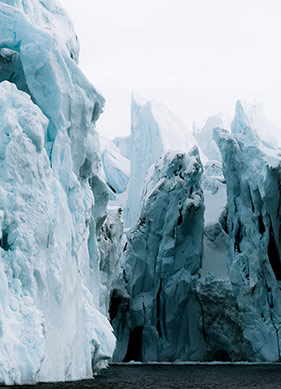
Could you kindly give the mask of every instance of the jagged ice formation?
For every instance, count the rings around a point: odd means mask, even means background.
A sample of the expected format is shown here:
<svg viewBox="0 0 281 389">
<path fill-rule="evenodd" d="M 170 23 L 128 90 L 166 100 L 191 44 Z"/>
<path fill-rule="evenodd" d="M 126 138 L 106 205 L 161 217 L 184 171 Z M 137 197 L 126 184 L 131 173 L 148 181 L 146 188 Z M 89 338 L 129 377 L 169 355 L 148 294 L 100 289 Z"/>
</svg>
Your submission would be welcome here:
<svg viewBox="0 0 281 389">
<path fill-rule="evenodd" d="M 193 148 L 189 154 L 170 152 L 162 155 L 155 165 L 150 168 L 145 187 L 143 205 L 138 220 L 128 233 L 125 252 L 122 260 L 124 269 L 127 293 L 115 293 L 114 297 L 118 300 L 120 308 L 112 318 L 118 342 L 114 357 L 117 360 L 139 360 L 146 361 L 202 360 L 205 348 L 202 330 L 201 309 L 196 295 L 195 286 L 200 266 L 203 238 L 203 215 L 204 211 L 203 196 L 200 184 L 202 167 L 197 148 Z"/>
<path fill-rule="evenodd" d="M 102 269 L 100 259 L 101 227 L 107 215 L 108 188 L 100 177 L 99 141 L 94 127 L 104 104 L 103 98 L 88 81 L 77 66 L 78 54 L 78 43 L 71 22 L 56 0 L 10 0 L 0 2 L 0 81 L 0 109 L 1 113 L 0 136 L 0 189 L 1 239 L 0 247 L 1 309 L 0 334 L 0 381 L 7 384 L 34 383 L 38 381 L 61 381 L 92 377 L 92 366 L 97 367 L 104 358 L 109 358 L 113 352 L 115 341 L 109 322 L 101 312 L 100 301 L 106 302 L 108 291 L 102 288 Z"/>
<path fill-rule="evenodd" d="M 236 115 L 232 125 L 232 135 L 222 130 L 215 130 L 215 138 L 222 154 L 223 168 L 227 186 L 227 197 L 228 215 L 227 219 L 228 239 L 228 268 L 233 291 L 240 311 L 243 315 L 243 329 L 244 335 L 251 345 L 255 355 L 255 360 L 268 361 L 280 361 L 281 294 L 279 282 L 281 278 L 280 246 L 280 184 L 281 180 L 280 171 L 280 151 L 266 147 L 264 141 L 260 141 L 256 130 L 257 126 L 252 121 L 256 114 L 256 108 L 248 106 L 246 115 L 244 110 L 241 114 L 241 106 L 239 102 L 236 107 Z"/>
<path fill-rule="evenodd" d="M 156 162 L 161 155 L 169 150 L 188 152 L 197 143 L 192 135 L 177 116 L 162 104 L 156 101 L 147 101 L 137 94 L 133 92 L 131 106 L 131 124 L 130 147 L 130 155 L 131 165 L 129 182 L 128 187 L 128 198 L 124 218 L 126 227 L 131 227 L 138 218 L 141 206 L 145 176 L 149 167 Z"/>
</svg>

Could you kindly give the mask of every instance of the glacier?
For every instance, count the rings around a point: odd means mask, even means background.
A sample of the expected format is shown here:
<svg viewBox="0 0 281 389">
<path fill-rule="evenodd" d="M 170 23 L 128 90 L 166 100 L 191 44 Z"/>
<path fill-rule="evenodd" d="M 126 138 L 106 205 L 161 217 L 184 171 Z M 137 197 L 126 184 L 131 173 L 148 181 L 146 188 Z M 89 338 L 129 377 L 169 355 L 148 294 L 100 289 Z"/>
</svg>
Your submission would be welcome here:
<svg viewBox="0 0 281 389">
<path fill-rule="evenodd" d="M 64 381 L 92 377 L 93 370 L 103 365 L 112 355 L 115 345 L 115 338 L 106 315 L 109 296 L 108 285 L 114 282 L 116 270 L 115 257 L 111 256 L 110 268 L 113 275 L 103 276 L 108 262 L 108 255 L 117 244 L 122 226 L 118 210 L 113 212 L 102 229 L 108 213 L 107 206 L 109 195 L 108 187 L 102 178 L 101 161 L 98 136 L 95 129 L 95 123 L 103 109 L 104 99 L 89 82 L 78 67 L 79 44 L 71 22 L 59 3 L 54 0 L 8 0 L 0 2 L 0 110 L 2 119 L 0 125 L 0 189 L 1 238 L 0 243 L 1 310 L 0 333 L 0 381 L 5 384 L 21 384 L 42 381 Z M 104 242 L 107 232 L 116 221 L 116 226 L 110 244 Z"/>
<path fill-rule="evenodd" d="M 154 100 L 147 100 L 133 91 L 131 103 L 131 123 L 130 146 L 130 157 L 131 163 L 130 176 L 128 186 L 128 192 L 127 205 L 124 212 L 124 221 L 127 228 L 132 226 L 139 216 L 144 185 L 145 176 L 149 167 L 156 162 L 161 155 L 169 150 L 179 150 L 187 152 L 195 145 L 197 144 L 191 133 L 174 113 L 161 103 Z M 205 158 L 202 152 L 201 153 L 202 158 Z"/>
<path fill-rule="evenodd" d="M 280 150 L 272 148 L 270 144 L 263 138 L 257 136 L 258 123 L 250 122 L 256 118 L 256 105 L 248 105 L 246 110 L 241 111 L 241 105 L 238 101 L 236 108 L 236 115 L 232 124 L 232 134 L 218 128 L 214 133 L 216 141 L 222 153 L 224 174 L 227 186 L 227 193 L 228 215 L 227 219 L 228 239 L 228 259 L 229 277 L 231 281 L 233 292 L 240 310 L 243 314 L 243 330 L 245 337 L 252 346 L 256 360 L 267 361 L 280 361 L 280 338 L 279 334 L 281 321 L 280 290 L 281 270 L 280 251 Z"/>
<path fill-rule="evenodd" d="M 159 102 L 146 100 L 134 92 L 131 103 L 131 135 L 110 140 L 98 136 L 96 123 L 104 108 L 105 100 L 78 68 L 79 44 L 71 22 L 57 0 L 0 0 L 0 226 L 0 382 L 7 385 L 89 378 L 113 357 L 115 361 L 180 361 L 280 361 L 281 296 L 280 189 L 280 129 L 267 119 L 260 104 L 237 101 L 233 120 L 223 113 L 209 117 L 202 129 L 188 130 L 176 115 Z"/>
<path fill-rule="evenodd" d="M 234 118 L 231 124 L 219 115 L 208 120 L 201 133 L 206 135 L 202 138 L 194 134 L 203 149 L 202 139 L 209 142 L 209 149 L 204 149 L 209 158 L 200 169 L 195 182 L 186 172 L 186 164 L 178 161 L 182 159 L 193 161 L 196 154 L 197 165 L 201 164 L 198 152 L 192 151 L 187 155 L 180 151 L 164 151 L 156 162 L 146 167 L 140 210 L 136 220 L 128 231 L 121 263 L 122 273 L 112 292 L 111 301 L 111 318 L 117 339 L 114 360 L 168 361 L 187 360 L 210 361 L 280 361 L 280 282 L 281 278 L 280 243 L 280 205 L 279 192 L 280 150 L 277 143 L 278 129 L 265 116 L 259 105 L 237 101 Z M 182 239 L 178 240 L 183 221 L 180 210 L 184 198 L 189 201 L 194 189 L 201 199 L 196 220 L 187 221 L 188 228 L 181 230 Z M 132 128 L 140 139 L 138 153 L 144 155 L 149 138 L 141 125 Z M 189 195 L 176 190 L 175 181 L 183 179 L 192 189 Z M 137 123 L 138 111 L 133 107 L 132 123 Z M 133 166 L 136 152 L 131 148 L 131 162 Z M 226 124 L 227 129 L 216 127 L 216 123 L 221 125 Z M 164 132 L 161 137 L 169 143 Z M 143 173 L 145 165 L 138 165 Z M 150 124 L 150 116 L 144 126 Z M 186 221 L 191 216 L 186 212 Z M 139 108 L 144 100 L 138 101 Z"/>
<path fill-rule="evenodd" d="M 114 356 L 115 360 L 169 361 L 180 360 L 199 360 L 203 358 L 205 348 L 202 327 L 201 309 L 196 294 L 195 286 L 200 266 L 203 241 L 203 216 L 204 212 L 203 195 L 200 185 L 202 166 L 197 148 L 193 148 L 188 154 L 171 151 L 163 154 L 155 164 L 150 167 L 146 180 L 143 203 L 139 219 L 127 234 L 127 241 L 122 259 L 122 266 L 124 270 L 124 281 L 127 294 L 115 293 L 115 299 L 122 303 L 112 319 L 117 338 L 117 346 Z"/>
<path fill-rule="evenodd" d="M 214 274 L 218 277 L 222 277 L 227 276 L 227 267 L 226 263 L 227 251 L 227 233 L 226 222 L 227 204 L 226 185 L 221 163 L 217 161 L 209 161 L 204 166 L 204 171 L 202 177 L 202 186 L 204 197 L 205 210 L 204 217 L 204 246 L 202 254 L 202 258 L 201 275 L 204 276 L 210 273 Z"/>
</svg>

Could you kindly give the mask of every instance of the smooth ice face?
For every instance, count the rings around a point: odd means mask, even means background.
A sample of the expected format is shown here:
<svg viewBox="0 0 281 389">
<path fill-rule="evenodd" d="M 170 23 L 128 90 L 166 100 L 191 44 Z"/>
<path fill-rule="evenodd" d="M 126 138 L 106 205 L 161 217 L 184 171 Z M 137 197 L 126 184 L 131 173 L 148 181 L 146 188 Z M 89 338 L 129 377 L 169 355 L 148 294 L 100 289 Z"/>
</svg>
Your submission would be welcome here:
<svg viewBox="0 0 281 389">
<path fill-rule="evenodd" d="M 193 135 L 204 153 L 209 160 L 221 161 L 221 155 L 219 150 L 213 138 L 213 129 L 217 127 L 223 128 L 230 131 L 231 121 L 229 116 L 225 113 L 222 112 L 214 116 L 209 117 L 206 122 L 203 128 L 198 130 L 197 129 L 193 131 Z"/>
<path fill-rule="evenodd" d="M 135 93 L 133 93 L 131 107 L 131 146 L 130 151 L 131 167 L 128 191 L 128 200 L 125 212 L 125 226 L 129 227 L 137 220 L 140 210 L 145 176 L 149 167 L 158 160 L 161 155 L 169 150 L 188 152 L 197 143 L 192 135 L 186 128 L 177 116 L 160 103 L 155 101 L 147 101 Z"/>
<path fill-rule="evenodd" d="M 100 161 L 98 136 L 95 130 L 95 123 L 102 109 L 104 100 L 89 83 L 77 66 L 78 46 L 71 23 L 58 3 L 50 0 L 16 1 L 0 1 L 0 80 L 10 80 L 0 83 L 0 162 L 1 178 L 0 189 L 1 249 L 0 276 L 1 280 L 0 381 L 10 384 L 34 383 L 38 381 L 61 381 L 92 377 L 92 370 L 113 354 L 115 341 L 110 324 L 101 311 L 105 312 L 109 291 L 102 285 L 103 279 L 107 286 L 112 278 L 104 280 L 101 265 L 102 225 L 107 216 L 108 188 L 100 177 Z M 115 272 L 113 264 L 110 269 Z"/>
<path fill-rule="evenodd" d="M 222 154 L 224 174 L 227 186 L 227 197 L 228 215 L 227 219 L 228 239 L 228 259 L 229 275 L 232 285 L 233 292 L 240 310 L 243 314 L 243 328 L 244 336 L 251 344 L 256 360 L 269 361 L 280 361 L 280 336 L 279 331 L 281 323 L 281 294 L 279 284 L 281 279 L 280 242 L 280 192 L 281 168 L 279 151 L 266 148 L 256 137 L 252 138 L 248 134 L 254 134 L 254 129 L 248 127 L 245 132 L 241 131 L 237 134 L 230 134 L 222 130 L 216 130 L 214 135 Z M 251 122 L 252 117 L 240 117 L 240 111 L 238 111 L 233 123 Z"/>
<path fill-rule="evenodd" d="M 168 361 L 181 360 L 202 360 L 204 353 L 204 341 L 201 329 L 201 309 L 196 294 L 195 287 L 201 260 L 203 237 L 203 195 L 200 185 L 202 166 L 197 149 L 195 147 L 189 154 L 170 152 L 164 154 L 150 170 L 147 179 L 144 192 L 144 198 L 139 220 L 128 233 L 126 248 L 122 259 L 126 283 L 126 293 L 115 292 L 116 301 L 112 300 L 112 306 L 119 304 L 119 309 L 112 318 L 118 341 L 115 356 L 116 360 Z"/>
</svg>

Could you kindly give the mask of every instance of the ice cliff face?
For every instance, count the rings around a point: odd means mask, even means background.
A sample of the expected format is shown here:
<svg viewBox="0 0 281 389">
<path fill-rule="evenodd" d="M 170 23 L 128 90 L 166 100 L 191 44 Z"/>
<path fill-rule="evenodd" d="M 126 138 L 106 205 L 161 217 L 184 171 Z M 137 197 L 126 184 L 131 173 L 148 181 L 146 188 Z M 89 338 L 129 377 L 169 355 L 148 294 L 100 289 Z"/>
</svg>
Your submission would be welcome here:
<svg viewBox="0 0 281 389">
<path fill-rule="evenodd" d="M 122 259 L 124 278 L 113 290 L 110 309 L 112 322 L 117 336 L 117 346 L 114 356 L 115 360 L 175 360 L 278 361 L 280 357 L 280 282 L 281 278 L 280 243 L 280 150 L 273 148 L 272 132 L 278 135 L 275 130 L 269 131 L 271 124 L 256 107 L 239 101 L 236 106 L 236 114 L 231 127 L 231 133 L 223 129 L 214 129 L 214 136 L 222 156 L 222 164 L 214 160 L 205 163 L 201 182 L 201 167 L 194 176 L 187 174 L 192 163 L 199 166 L 200 162 L 193 152 L 188 157 L 179 152 L 164 154 L 148 170 L 139 218 L 127 234 L 127 242 Z M 199 197 L 198 207 L 187 208 L 184 218 L 181 208 L 185 201 L 190 202 L 193 192 Z M 202 214 L 205 204 L 204 221 Z M 192 218 L 191 208 L 195 212 Z"/>
<path fill-rule="evenodd" d="M 242 316 L 242 326 L 244 335 L 252 347 L 256 360 L 278 361 L 280 357 L 281 294 L 279 282 L 281 278 L 280 245 L 280 152 L 264 146 L 264 139 L 260 141 L 256 134 L 257 123 L 253 122 L 253 118 L 257 117 L 256 106 L 248 107 L 247 114 L 242 110 L 239 102 L 236 108 L 236 115 L 232 125 L 232 135 L 222 130 L 216 130 L 215 137 L 222 154 L 223 162 L 223 168 L 227 186 L 227 194 L 228 214 L 227 219 L 228 241 L 228 261 L 229 275 L 232 285 L 233 292 Z"/>
<path fill-rule="evenodd" d="M 119 303 L 119 310 L 111 316 L 118 340 L 114 359 L 121 360 L 128 360 L 132 359 L 145 361 L 156 360 L 172 361 L 177 359 L 186 360 L 200 360 L 204 354 L 204 343 L 201 318 L 201 309 L 196 294 L 195 285 L 200 267 L 203 237 L 203 215 L 204 211 L 203 196 L 200 186 L 202 168 L 197 147 L 188 154 L 172 152 L 165 153 L 150 169 L 145 188 L 143 204 L 138 221 L 128 233 L 123 262 L 127 294 L 114 293 L 116 301 L 112 300 L 112 306 Z"/>
<path fill-rule="evenodd" d="M 229 241 L 228 245 L 229 267 L 229 274 L 239 306 L 244 314 L 244 329 L 246 336 L 251 343 L 258 358 L 262 360 L 279 360 L 279 352 L 280 304 L 280 289 L 278 283 L 280 279 L 280 272 L 279 211 L 279 159 L 267 155 L 257 147 L 232 136 L 220 132 L 218 136 L 218 143 L 222 151 L 225 163 L 224 167 L 226 179 L 228 184 L 228 221 Z"/>
<path fill-rule="evenodd" d="M 179 150 L 187 152 L 196 144 L 196 141 L 177 116 L 160 103 L 155 101 L 147 101 L 135 93 L 133 93 L 131 107 L 131 121 L 130 152 L 131 166 L 129 183 L 128 188 L 128 199 L 124 217 L 126 227 L 130 227 L 137 220 L 140 210 L 145 176 L 149 167 L 158 160 L 161 155 L 169 150 Z"/>
<path fill-rule="evenodd" d="M 211 273 L 218 277 L 222 277 L 227 275 L 226 259 L 227 255 L 227 237 L 226 218 L 227 214 L 226 187 L 225 180 L 223 175 L 221 163 L 214 161 L 210 161 L 205 164 L 202 182 L 202 186 L 204 197 L 205 210 L 204 217 L 204 247 L 202 255 L 202 264 L 201 275 L 204 276 Z"/>
<path fill-rule="evenodd" d="M 102 281 L 107 285 L 113 283 L 112 278 L 102 277 L 110 247 L 102 243 L 104 233 L 101 229 L 107 214 L 108 188 L 100 177 L 99 143 L 95 128 L 95 123 L 102 109 L 104 100 L 87 80 L 77 66 L 78 50 L 77 40 L 70 21 L 57 2 L 52 0 L 12 1 L 0 1 L 0 80 L 0 110 L 1 114 L 0 133 L 0 213 L 1 217 L 0 266 L 1 289 L 0 308 L 0 381 L 9 384 L 33 383 L 37 381 L 60 381 L 92 377 L 92 364 L 95 368 L 103 359 L 111 356 L 115 342 L 110 325 L 101 311 L 105 312 L 107 301 L 107 287 L 102 288 Z"/>
</svg>

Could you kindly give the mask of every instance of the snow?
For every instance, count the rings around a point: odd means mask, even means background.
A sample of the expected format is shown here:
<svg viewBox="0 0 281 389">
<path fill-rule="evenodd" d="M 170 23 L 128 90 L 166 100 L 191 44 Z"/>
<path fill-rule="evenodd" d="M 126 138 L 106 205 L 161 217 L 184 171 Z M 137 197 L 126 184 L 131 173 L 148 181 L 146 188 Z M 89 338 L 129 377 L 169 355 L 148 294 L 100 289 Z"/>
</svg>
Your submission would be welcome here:
<svg viewBox="0 0 281 389">
<path fill-rule="evenodd" d="M 101 177 L 101 167 L 98 136 L 95 130 L 95 123 L 102 110 L 104 99 L 88 81 L 77 66 L 78 54 L 78 42 L 70 21 L 56 0 L 0 1 L 0 72 L 1 76 L 0 91 L 0 172 L 0 218 L 1 222 L 0 261 L 1 294 L 0 303 L 0 382 L 7 384 L 23 384 L 41 381 L 66 381 L 92 377 L 92 370 L 104 365 L 112 355 L 115 345 L 115 338 L 108 320 L 104 314 L 110 293 L 105 286 L 112 282 L 116 273 L 114 258 L 110 268 L 114 274 L 103 277 L 105 246 L 102 241 L 101 227 L 107 216 L 108 189 Z M 117 244 L 113 237 L 113 247 Z"/>
</svg>

